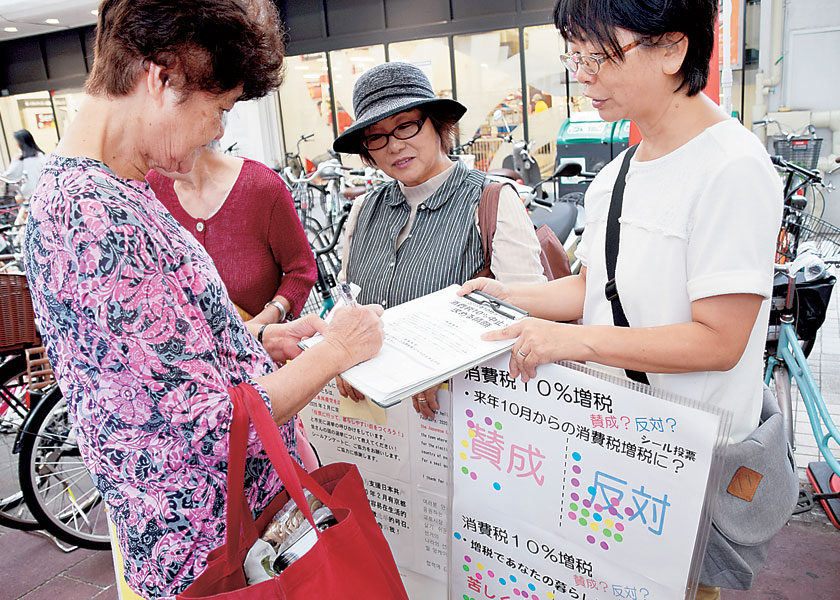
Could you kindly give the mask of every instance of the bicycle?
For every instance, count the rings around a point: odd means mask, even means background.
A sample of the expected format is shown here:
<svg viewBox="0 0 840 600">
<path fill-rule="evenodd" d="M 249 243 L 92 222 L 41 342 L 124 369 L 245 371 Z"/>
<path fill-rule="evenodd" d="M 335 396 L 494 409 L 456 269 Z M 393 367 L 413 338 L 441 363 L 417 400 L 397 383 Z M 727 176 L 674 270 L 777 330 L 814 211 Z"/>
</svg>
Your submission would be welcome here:
<svg viewBox="0 0 840 600">
<path fill-rule="evenodd" d="M 100 502 L 97 493 L 72 494 L 79 480 L 90 475 L 74 472 L 73 481 L 57 488 L 51 480 L 61 473 L 60 462 L 51 463 L 59 449 L 69 450 L 70 444 L 65 447 L 56 444 L 56 407 L 61 400 L 61 394 L 52 377 L 52 371 L 46 358 L 33 358 L 45 354 L 36 325 L 27 282 L 23 274 L 1 274 L 0 279 L 0 314 L 3 318 L 0 334 L 0 353 L 7 357 L 0 365 L 0 524 L 22 530 L 46 529 L 60 541 L 77 546 L 103 548 L 102 539 L 92 539 L 72 532 L 83 522 L 90 524 L 92 512 Z M 70 507 L 55 504 L 56 491 L 61 489 L 67 497 L 73 497 Z M 45 444 L 49 445 L 52 455 L 44 455 Z M 70 419 L 65 419 L 68 429 Z"/>
<path fill-rule="evenodd" d="M 775 286 L 771 306 L 771 316 L 766 345 L 764 383 L 775 387 L 776 397 L 783 415 L 785 436 L 793 449 L 795 447 L 792 384 L 794 380 L 801 396 L 818 449 L 824 461 L 810 462 L 805 472 L 818 493 L 812 493 L 801 490 L 797 513 L 810 510 L 818 500 L 835 526 L 840 528 L 840 462 L 830 446 L 840 444 L 840 431 L 835 424 L 807 362 L 807 354 L 819 328 L 823 322 L 830 295 L 836 279 L 817 263 L 811 263 L 819 275 L 814 279 L 806 282 L 803 272 L 798 270 L 798 263 L 778 264 L 776 268 L 782 281 Z M 840 262 L 837 256 L 829 257 L 827 250 L 836 254 L 840 251 L 840 229 L 792 207 L 786 206 L 782 227 L 784 244 L 778 251 L 791 260 L 807 252 L 829 264 Z M 819 287 L 823 288 L 816 294 L 804 293 Z"/>
<path fill-rule="evenodd" d="M 327 226 L 332 225 L 341 216 L 343 191 L 347 188 L 345 178 L 348 173 L 359 174 L 364 171 L 353 170 L 341 164 L 340 155 L 329 149 L 330 160 L 321 161 L 311 179 L 320 179 L 324 184 L 309 183 L 311 187 L 319 192 L 319 205 Z"/>
<path fill-rule="evenodd" d="M 314 192 L 318 191 L 320 200 L 319 205 L 326 208 L 326 201 L 325 196 L 330 193 L 326 187 L 313 183 L 315 179 L 327 174 L 334 174 L 342 166 L 333 161 L 324 161 L 313 171 L 305 175 L 295 176 L 291 167 L 285 167 L 282 175 L 292 195 L 298 215 L 304 227 L 316 230 L 324 229 L 322 223 L 312 212 L 315 205 L 315 197 Z M 328 210 L 325 218 L 332 218 Z"/>
<path fill-rule="evenodd" d="M 300 144 L 314 137 L 314 133 L 310 134 L 302 134 L 296 143 L 296 153 L 286 152 L 285 155 L 285 167 L 292 169 L 293 174 L 297 177 L 309 171 L 305 166 L 300 156 Z"/>
<path fill-rule="evenodd" d="M 39 347 L 41 342 L 35 323 L 31 300 L 26 280 L 23 274 L 0 274 L 0 354 L 4 357 L 0 367 L 0 524 L 22 530 L 31 530 L 39 528 L 40 524 L 25 502 L 18 476 L 19 456 L 17 445 L 23 426 L 31 411 L 38 403 L 40 395 L 31 391 L 30 386 L 32 380 L 27 353 L 28 349 Z"/>
<path fill-rule="evenodd" d="M 818 188 L 829 189 L 823 182 L 822 177 L 819 171 L 806 169 L 779 156 L 770 156 L 771 160 L 778 170 L 786 175 L 783 194 L 785 210 L 783 222 L 789 226 L 781 228 L 777 248 L 777 255 L 776 262 L 783 264 L 795 258 L 795 251 L 797 247 L 800 224 L 796 221 L 803 221 L 812 215 L 818 222 L 822 216 L 814 213 L 814 203 L 809 201 L 805 192 L 809 189 L 818 192 L 821 199 L 822 195 Z M 840 169 L 839 165 L 828 172 L 829 175 Z M 824 211 L 824 200 L 820 201 Z"/>
</svg>

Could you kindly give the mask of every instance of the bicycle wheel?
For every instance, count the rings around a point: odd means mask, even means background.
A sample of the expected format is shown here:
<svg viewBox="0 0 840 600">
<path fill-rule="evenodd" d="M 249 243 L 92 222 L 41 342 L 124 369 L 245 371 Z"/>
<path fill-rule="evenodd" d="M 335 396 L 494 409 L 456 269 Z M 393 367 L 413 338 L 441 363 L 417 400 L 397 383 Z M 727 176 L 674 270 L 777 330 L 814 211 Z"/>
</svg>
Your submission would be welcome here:
<svg viewBox="0 0 840 600">
<path fill-rule="evenodd" d="M 773 379 L 777 402 L 782 413 L 784 430 L 786 436 L 792 448 L 795 448 L 794 429 L 793 422 L 793 402 L 791 384 L 791 376 L 786 366 L 782 362 L 773 368 Z"/>
<path fill-rule="evenodd" d="M 23 499 L 18 472 L 19 455 L 15 450 L 15 445 L 24 422 L 30 411 L 30 398 L 28 392 L 27 366 L 25 353 L 21 353 L 12 356 L 0 365 L 0 525 L 22 530 L 32 530 L 39 527 L 39 523 L 29 510 Z"/>
<path fill-rule="evenodd" d="M 20 484 L 26 503 L 43 528 L 65 543 L 94 550 L 106 550 L 111 546 L 104 503 L 81 458 L 67 405 L 59 389 L 55 386 L 33 410 L 21 436 L 21 447 L 19 463 Z"/>
</svg>

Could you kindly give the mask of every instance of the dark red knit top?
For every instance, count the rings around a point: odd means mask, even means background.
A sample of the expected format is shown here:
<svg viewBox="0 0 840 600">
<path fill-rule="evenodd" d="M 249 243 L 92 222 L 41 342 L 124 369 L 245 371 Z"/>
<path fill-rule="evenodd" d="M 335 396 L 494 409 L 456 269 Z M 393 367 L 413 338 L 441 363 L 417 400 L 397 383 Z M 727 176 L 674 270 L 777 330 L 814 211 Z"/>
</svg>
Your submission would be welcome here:
<svg viewBox="0 0 840 600">
<path fill-rule="evenodd" d="M 280 294 L 290 301 L 294 317 L 299 314 L 316 279 L 315 261 L 294 208 L 293 200 L 281 178 L 271 169 L 256 161 L 245 159 L 240 175 L 221 207 L 209 219 L 195 219 L 183 209 L 174 191 L 174 181 L 153 170 L 146 175 L 155 194 L 177 221 L 195 236 L 211 256 L 233 302 L 253 316 L 263 310 L 265 303 Z"/>
</svg>

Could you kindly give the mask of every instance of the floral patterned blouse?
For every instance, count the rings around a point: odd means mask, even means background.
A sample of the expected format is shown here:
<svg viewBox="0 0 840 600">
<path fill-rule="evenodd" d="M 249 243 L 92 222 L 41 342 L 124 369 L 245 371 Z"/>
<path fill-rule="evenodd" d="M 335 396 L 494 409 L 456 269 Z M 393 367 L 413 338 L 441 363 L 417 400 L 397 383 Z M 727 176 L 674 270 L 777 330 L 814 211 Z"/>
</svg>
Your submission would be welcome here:
<svg viewBox="0 0 840 600">
<path fill-rule="evenodd" d="M 49 358 L 76 425 L 82 457 L 106 503 L 116 528 L 128 584 L 145 597 L 169 597 L 185 589 L 205 567 L 207 553 L 225 541 L 226 481 L 231 404 L 228 388 L 273 371 L 273 361 L 244 326 L 207 252 L 159 203 L 146 182 L 121 179 L 105 164 L 92 159 L 51 156 L 46 165 L 32 200 L 26 235 L 25 264 L 36 313 Z M 251 428 L 245 483 L 249 502 L 257 515 L 282 487 Z M 288 449 L 297 458 L 292 420 L 281 428 Z M 266 392 L 255 384 L 267 403 Z"/>
</svg>

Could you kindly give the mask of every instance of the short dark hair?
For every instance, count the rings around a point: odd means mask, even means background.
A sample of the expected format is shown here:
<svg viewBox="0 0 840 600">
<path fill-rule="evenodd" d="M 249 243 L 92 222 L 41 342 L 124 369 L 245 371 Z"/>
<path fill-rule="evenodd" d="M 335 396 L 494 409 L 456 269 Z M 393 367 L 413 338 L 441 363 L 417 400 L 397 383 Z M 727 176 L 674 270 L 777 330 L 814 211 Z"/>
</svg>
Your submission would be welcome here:
<svg viewBox="0 0 840 600">
<path fill-rule="evenodd" d="M 262 97 L 280 85 L 285 47 L 276 6 L 268 0 L 113 0 L 104 0 L 100 3 L 96 33 L 94 64 L 85 86 L 89 94 L 116 97 L 127 95 L 133 88 L 147 61 L 172 69 L 175 84 L 182 92 L 201 91 L 222 94 L 243 85 L 242 101 Z"/>
<path fill-rule="evenodd" d="M 694 96 L 704 89 L 708 80 L 711 56 L 713 49 L 718 4 L 716 0 L 557 0 L 553 14 L 555 26 L 566 40 L 584 40 L 599 44 L 603 52 L 613 55 L 618 60 L 625 59 L 614 30 L 618 27 L 639 34 L 645 45 L 656 45 L 664 34 L 678 31 L 687 37 L 688 47 L 680 72 L 684 78 L 677 90 L 687 87 L 687 95 Z"/>
<path fill-rule="evenodd" d="M 35 141 L 30 131 L 26 129 L 14 131 L 13 136 L 21 150 L 21 159 L 33 157 L 44 153 L 42 151 Z"/>
<path fill-rule="evenodd" d="M 454 140 L 458 119 L 457 117 L 444 111 L 436 110 L 430 110 L 426 111 L 421 109 L 424 115 L 429 119 L 436 131 L 441 141 L 441 147 L 446 154 L 449 154 L 454 146 Z M 367 149 L 362 144 L 363 135 L 359 135 L 359 153 L 362 161 L 369 166 L 375 166 L 375 162 Z"/>
</svg>

